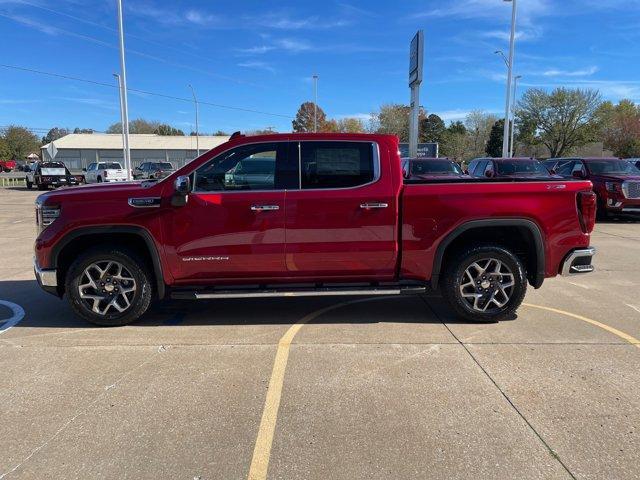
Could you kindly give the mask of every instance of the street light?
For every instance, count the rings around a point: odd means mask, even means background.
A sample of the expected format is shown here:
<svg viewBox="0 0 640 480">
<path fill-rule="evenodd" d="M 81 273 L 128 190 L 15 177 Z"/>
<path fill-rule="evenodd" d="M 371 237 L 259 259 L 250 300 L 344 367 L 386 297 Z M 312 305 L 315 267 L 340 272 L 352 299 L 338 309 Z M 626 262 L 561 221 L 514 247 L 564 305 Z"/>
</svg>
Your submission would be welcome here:
<svg viewBox="0 0 640 480">
<path fill-rule="evenodd" d="M 317 92 L 318 80 L 319 76 L 315 73 L 312 78 L 313 78 L 314 84 L 314 133 L 318 132 L 317 131 Z"/>
<path fill-rule="evenodd" d="M 119 35 L 120 62 L 121 68 L 121 77 L 119 81 L 121 94 L 121 113 L 123 124 L 123 133 L 125 140 L 125 158 L 124 158 L 128 181 L 132 179 L 130 148 L 129 143 L 129 130 L 128 111 L 127 88 L 124 39 L 123 22 L 123 17 L 122 0 L 118 0 L 117 3 L 118 21 Z"/>
<path fill-rule="evenodd" d="M 513 79 L 514 53 L 515 47 L 515 32 L 516 22 L 517 0 L 503 0 L 503 1 L 512 3 L 512 14 L 511 25 L 510 42 L 509 57 L 507 63 L 508 70 L 506 90 L 505 111 L 505 123 L 503 135 L 503 147 L 502 151 L 503 157 L 507 157 L 509 150 L 509 113 L 511 102 L 511 86 Z"/>
<path fill-rule="evenodd" d="M 125 165 L 126 167 L 127 152 L 129 149 L 128 142 L 128 138 L 125 134 L 125 119 L 123 103 L 123 93 L 121 75 L 114 73 L 113 75 L 117 80 L 118 84 L 120 105 L 121 121 L 122 128 L 123 148 L 123 158 L 125 161 Z"/>
<path fill-rule="evenodd" d="M 515 113 L 517 98 L 517 86 L 518 80 L 522 78 L 522 75 L 518 75 L 514 77 L 513 88 L 513 99 L 511 103 L 511 118 L 512 116 L 510 132 L 511 130 L 510 139 L 510 152 L 509 157 L 513 159 L 514 149 L 514 141 L 515 119 Z"/>
<path fill-rule="evenodd" d="M 196 96 L 195 91 L 192 85 L 190 83 L 189 85 L 190 89 L 191 89 L 194 101 L 195 107 L 196 135 L 197 157 L 201 156 L 200 155 L 199 142 L 199 121 L 198 102 Z"/>
<path fill-rule="evenodd" d="M 508 69 L 509 67 L 509 62 L 506 56 L 502 50 L 497 50 L 493 53 L 499 55 L 503 60 Z"/>
</svg>

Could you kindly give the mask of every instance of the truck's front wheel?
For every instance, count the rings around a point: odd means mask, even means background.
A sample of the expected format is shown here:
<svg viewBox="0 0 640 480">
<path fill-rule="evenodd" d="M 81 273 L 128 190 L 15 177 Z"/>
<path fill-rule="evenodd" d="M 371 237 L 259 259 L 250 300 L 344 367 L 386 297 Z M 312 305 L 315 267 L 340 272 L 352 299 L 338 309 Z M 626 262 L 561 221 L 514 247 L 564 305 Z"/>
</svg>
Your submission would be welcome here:
<svg viewBox="0 0 640 480">
<path fill-rule="evenodd" d="M 526 292 L 527 282 L 525 270 L 519 258 L 508 250 L 500 246 L 485 245 L 468 248 L 456 256 L 445 271 L 443 282 L 443 296 L 457 315 L 467 320 L 478 322 L 493 322 L 512 317 L 523 300 Z"/>
<path fill-rule="evenodd" d="M 115 248 L 98 247 L 87 252 L 74 261 L 67 273 L 65 287 L 71 306 L 75 313 L 92 323 L 102 326 L 121 326 L 132 322 L 144 314 L 150 304 L 152 296 L 151 277 L 143 261 L 132 252 Z"/>
</svg>

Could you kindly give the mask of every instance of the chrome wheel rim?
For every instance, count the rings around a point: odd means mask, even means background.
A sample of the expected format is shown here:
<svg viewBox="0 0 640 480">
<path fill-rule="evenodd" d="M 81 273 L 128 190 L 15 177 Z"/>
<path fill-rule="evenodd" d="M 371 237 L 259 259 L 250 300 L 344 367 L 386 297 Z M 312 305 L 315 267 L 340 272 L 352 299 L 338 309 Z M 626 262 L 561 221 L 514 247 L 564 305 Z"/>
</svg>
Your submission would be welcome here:
<svg viewBox="0 0 640 480">
<path fill-rule="evenodd" d="M 462 298 L 469 308 L 476 312 L 490 313 L 501 309 L 507 305 L 513 293 L 515 282 L 514 276 L 510 269 L 500 260 L 493 258 L 486 258 L 472 263 L 467 267 L 462 275 L 459 291 Z"/>
<path fill-rule="evenodd" d="M 137 285 L 133 276 L 125 266 L 115 261 L 101 261 L 90 264 L 82 273 L 78 288 L 80 298 L 86 307 L 95 313 L 104 316 L 111 312 L 116 313 L 123 313 L 131 307 L 133 298 L 135 294 Z"/>
</svg>

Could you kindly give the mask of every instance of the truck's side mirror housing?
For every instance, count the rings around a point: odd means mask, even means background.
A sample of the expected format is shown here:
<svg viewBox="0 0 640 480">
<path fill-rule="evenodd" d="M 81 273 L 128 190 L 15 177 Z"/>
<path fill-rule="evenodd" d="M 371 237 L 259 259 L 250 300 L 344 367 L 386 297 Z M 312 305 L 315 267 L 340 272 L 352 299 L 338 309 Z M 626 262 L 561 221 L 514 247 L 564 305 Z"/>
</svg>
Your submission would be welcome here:
<svg viewBox="0 0 640 480">
<path fill-rule="evenodd" d="M 188 200 L 188 195 L 191 190 L 191 182 L 189 176 L 180 176 L 176 178 L 174 183 L 175 191 L 171 200 L 171 204 L 174 206 L 183 206 L 187 204 Z"/>
</svg>

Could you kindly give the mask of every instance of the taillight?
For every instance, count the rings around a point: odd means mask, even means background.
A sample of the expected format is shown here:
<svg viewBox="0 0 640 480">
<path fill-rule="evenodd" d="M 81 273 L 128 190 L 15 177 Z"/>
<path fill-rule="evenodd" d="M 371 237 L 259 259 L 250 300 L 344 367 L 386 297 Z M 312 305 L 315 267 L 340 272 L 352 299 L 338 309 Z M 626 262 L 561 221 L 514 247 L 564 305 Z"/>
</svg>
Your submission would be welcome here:
<svg viewBox="0 0 640 480">
<path fill-rule="evenodd" d="M 579 192 L 577 199 L 579 215 L 581 226 L 584 233 L 590 233 L 593 231 L 595 224 L 597 204 L 597 199 L 596 194 L 592 191 L 585 191 L 583 192 Z"/>
</svg>

